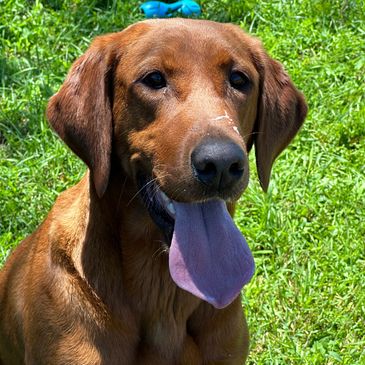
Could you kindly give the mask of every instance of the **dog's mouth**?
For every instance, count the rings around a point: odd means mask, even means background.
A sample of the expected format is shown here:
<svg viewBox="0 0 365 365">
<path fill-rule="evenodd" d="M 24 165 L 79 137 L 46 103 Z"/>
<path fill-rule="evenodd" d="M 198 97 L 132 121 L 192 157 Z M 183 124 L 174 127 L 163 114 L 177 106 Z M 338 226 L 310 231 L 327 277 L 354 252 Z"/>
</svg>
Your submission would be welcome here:
<svg viewBox="0 0 365 365">
<path fill-rule="evenodd" d="M 173 202 L 159 187 L 155 179 L 147 178 L 142 175 L 138 177 L 138 180 L 140 195 L 151 217 L 155 223 L 163 232 L 165 236 L 166 242 L 169 246 L 171 243 L 175 221 L 175 210 Z"/>
<path fill-rule="evenodd" d="M 252 254 L 243 236 L 236 226 L 227 210 L 226 204 L 223 200 L 217 199 L 204 202 L 183 203 L 172 200 L 160 189 L 154 179 L 140 178 L 140 194 L 151 217 L 157 226 L 163 231 L 170 246 L 169 253 L 169 266 L 171 277 L 179 287 L 208 302 L 217 308 L 222 308 L 230 304 L 239 294 L 242 288 L 251 278 L 254 272 L 254 263 Z"/>
</svg>

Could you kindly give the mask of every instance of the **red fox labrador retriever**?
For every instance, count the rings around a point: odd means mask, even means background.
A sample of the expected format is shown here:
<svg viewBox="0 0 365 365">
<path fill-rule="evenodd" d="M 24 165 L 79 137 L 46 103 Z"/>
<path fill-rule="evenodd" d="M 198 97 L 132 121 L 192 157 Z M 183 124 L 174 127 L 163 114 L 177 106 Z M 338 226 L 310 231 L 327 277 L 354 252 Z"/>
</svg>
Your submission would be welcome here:
<svg viewBox="0 0 365 365">
<path fill-rule="evenodd" d="M 0 277 L 0 364 L 5 365 L 85 365 L 244 364 L 248 351 L 248 334 L 240 299 L 240 291 L 253 275 L 254 262 L 247 244 L 232 220 L 234 204 L 248 184 L 249 173 L 248 152 L 255 145 L 258 174 L 263 189 L 267 190 L 273 161 L 297 133 L 306 115 L 306 103 L 279 63 L 269 57 L 258 40 L 247 35 L 237 26 L 201 20 L 148 20 L 131 26 L 121 32 L 98 37 L 75 63 L 60 90 L 49 102 L 47 116 L 52 127 L 77 156 L 85 162 L 89 170 L 78 184 L 61 194 L 45 220 L 37 230 L 22 242 L 7 260 Z"/>
</svg>

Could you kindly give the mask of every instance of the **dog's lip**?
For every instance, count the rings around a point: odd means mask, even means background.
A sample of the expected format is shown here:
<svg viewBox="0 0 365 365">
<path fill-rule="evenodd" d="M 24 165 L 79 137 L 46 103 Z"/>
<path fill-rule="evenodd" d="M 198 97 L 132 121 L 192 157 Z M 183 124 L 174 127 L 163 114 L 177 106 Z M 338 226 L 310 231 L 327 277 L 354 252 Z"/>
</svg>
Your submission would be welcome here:
<svg viewBox="0 0 365 365">
<path fill-rule="evenodd" d="M 144 175 L 140 175 L 138 179 L 140 188 L 139 192 L 143 199 L 147 208 L 153 208 L 154 205 L 158 205 L 163 208 L 166 213 L 173 219 L 175 219 L 176 212 L 175 209 L 174 204 L 179 202 L 190 203 L 203 203 L 214 200 L 222 200 L 228 203 L 235 200 L 233 198 L 214 195 L 202 197 L 201 199 L 197 199 L 191 200 L 189 199 L 175 200 L 167 195 L 162 189 L 156 177 L 147 177 Z"/>
<path fill-rule="evenodd" d="M 140 174 L 137 179 L 140 188 L 139 193 L 145 206 L 154 222 L 164 233 L 168 242 L 171 243 L 172 235 L 174 230 L 176 214 L 176 210 L 175 205 L 182 202 L 195 204 L 198 203 L 207 203 L 208 201 L 221 200 L 227 203 L 231 201 L 231 199 L 226 199 L 220 196 L 215 196 L 205 197 L 202 199 L 184 201 L 176 200 L 169 197 L 162 189 L 157 178 L 150 175 Z"/>
<path fill-rule="evenodd" d="M 154 223 L 162 230 L 166 237 L 169 244 L 171 242 L 175 221 L 175 211 L 172 198 L 171 200 L 160 188 L 156 178 L 154 178 L 141 174 L 138 177 L 138 184 L 140 188 L 139 194 Z"/>
<path fill-rule="evenodd" d="M 157 189 L 156 193 L 159 194 L 163 203 L 163 205 L 168 214 L 173 218 L 175 218 L 175 214 L 176 214 L 174 205 L 174 201 L 167 196 L 161 189 L 157 187 L 158 191 Z"/>
</svg>

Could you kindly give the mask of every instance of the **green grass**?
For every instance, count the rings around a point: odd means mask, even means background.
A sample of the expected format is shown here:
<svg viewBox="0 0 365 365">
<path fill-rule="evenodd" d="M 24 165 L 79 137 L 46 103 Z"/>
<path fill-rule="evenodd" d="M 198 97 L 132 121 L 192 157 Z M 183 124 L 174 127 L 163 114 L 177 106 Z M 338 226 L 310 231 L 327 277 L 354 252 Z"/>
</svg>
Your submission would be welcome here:
<svg viewBox="0 0 365 365">
<path fill-rule="evenodd" d="M 254 171 L 254 156 L 251 157 L 253 175 L 248 189 L 241 199 L 236 220 L 253 250 L 257 266 L 256 275 L 247 287 L 243 298 L 251 332 L 252 347 L 249 364 L 365 364 L 365 88 L 365 4 L 361 1 L 252 1 L 202 0 L 204 18 L 237 23 L 262 39 L 269 53 L 283 63 L 296 84 L 306 95 L 310 110 L 305 125 L 293 144 L 285 151 L 275 165 L 269 191 L 266 195 L 260 190 Z M 137 1 L 123 2 L 52 0 L 48 1 L 0 0 L 0 264 L 4 261 L 10 249 L 36 228 L 52 205 L 58 193 L 75 183 L 85 171 L 84 167 L 51 132 L 44 117 L 47 100 L 60 86 L 72 61 L 82 53 L 95 35 L 118 30 L 142 18 Z"/>
</svg>

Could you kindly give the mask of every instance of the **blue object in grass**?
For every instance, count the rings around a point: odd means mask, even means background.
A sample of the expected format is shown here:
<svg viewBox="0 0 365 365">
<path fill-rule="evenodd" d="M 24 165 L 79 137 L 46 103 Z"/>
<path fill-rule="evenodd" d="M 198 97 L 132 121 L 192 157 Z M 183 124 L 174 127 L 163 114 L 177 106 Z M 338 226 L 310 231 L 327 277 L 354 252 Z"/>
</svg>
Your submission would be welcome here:
<svg viewBox="0 0 365 365">
<path fill-rule="evenodd" d="M 193 16 L 191 15 L 197 16 L 201 14 L 201 9 L 199 5 L 195 1 L 187 0 L 181 0 L 183 1 L 178 1 L 174 3 L 168 4 L 163 2 L 157 1 L 149 1 L 141 5 L 140 8 L 143 11 L 147 18 L 152 18 L 167 17 L 172 16 L 172 13 L 176 11 L 180 13 L 185 16 Z"/>
</svg>

